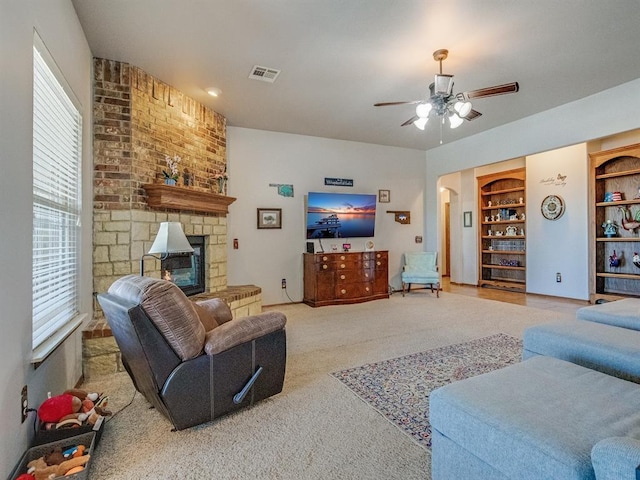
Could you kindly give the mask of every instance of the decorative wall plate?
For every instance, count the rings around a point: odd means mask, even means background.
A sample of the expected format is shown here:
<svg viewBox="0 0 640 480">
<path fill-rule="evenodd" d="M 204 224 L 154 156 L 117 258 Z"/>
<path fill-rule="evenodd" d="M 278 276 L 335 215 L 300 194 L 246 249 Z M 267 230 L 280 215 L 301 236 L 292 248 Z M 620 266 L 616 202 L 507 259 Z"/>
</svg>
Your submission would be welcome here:
<svg viewBox="0 0 640 480">
<path fill-rule="evenodd" d="M 365 243 L 365 249 L 366 251 L 370 251 L 374 250 L 375 246 L 374 242 L 371 240 L 370 240 Z"/>
<path fill-rule="evenodd" d="M 543 199 L 541 206 L 541 210 L 542 214 L 546 219 L 551 220 L 556 220 L 562 216 L 564 212 L 565 208 L 564 200 L 560 196 L 554 195 L 549 195 Z"/>
</svg>

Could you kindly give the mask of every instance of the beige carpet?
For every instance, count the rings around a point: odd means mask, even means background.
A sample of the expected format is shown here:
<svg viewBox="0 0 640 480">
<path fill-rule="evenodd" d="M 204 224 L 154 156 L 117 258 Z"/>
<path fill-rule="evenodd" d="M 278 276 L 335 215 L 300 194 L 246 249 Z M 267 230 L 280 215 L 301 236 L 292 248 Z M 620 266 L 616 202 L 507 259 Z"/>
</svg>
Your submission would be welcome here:
<svg viewBox="0 0 640 480">
<path fill-rule="evenodd" d="M 138 394 L 130 405 L 106 425 L 104 435 L 94 458 L 91 474 L 92 480 L 109 479 L 400 479 L 430 479 L 430 455 L 329 374 L 335 371 L 469 340 L 501 332 L 519 337 L 526 326 L 572 317 L 567 314 L 445 293 L 438 299 L 428 291 L 419 290 L 404 297 L 395 294 L 389 299 L 355 305 L 312 308 L 300 304 L 277 307 L 287 315 L 288 356 L 284 392 L 253 407 L 187 431 L 170 432 L 171 425 Z M 110 408 L 115 411 L 128 404 L 135 390 L 125 373 L 91 380 L 86 388 L 107 393 L 111 399 Z"/>
</svg>

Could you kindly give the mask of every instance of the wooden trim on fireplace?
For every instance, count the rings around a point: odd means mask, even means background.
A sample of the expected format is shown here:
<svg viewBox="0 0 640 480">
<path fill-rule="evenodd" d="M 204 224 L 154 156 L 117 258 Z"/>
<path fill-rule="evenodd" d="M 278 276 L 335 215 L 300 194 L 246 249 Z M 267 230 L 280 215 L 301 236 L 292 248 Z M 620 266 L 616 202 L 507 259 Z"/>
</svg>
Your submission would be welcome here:
<svg viewBox="0 0 640 480">
<path fill-rule="evenodd" d="M 150 208 L 163 208 L 175 210 L 211 213 L 228 214 L 228 206 L 236 200 L 236 198 L 197 190 L 191 188 L 172 186 L 161 184 L 147 184 L 143 185 L 148 197 L 147 202 Z"/>
</svg>

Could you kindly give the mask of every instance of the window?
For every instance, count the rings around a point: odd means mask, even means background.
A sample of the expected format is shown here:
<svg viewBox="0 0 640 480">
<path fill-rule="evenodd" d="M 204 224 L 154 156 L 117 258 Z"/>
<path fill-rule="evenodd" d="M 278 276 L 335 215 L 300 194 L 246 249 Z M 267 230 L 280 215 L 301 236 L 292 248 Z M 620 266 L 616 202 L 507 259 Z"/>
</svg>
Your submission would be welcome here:
<svg viewBox="0 0 640 480">
<path fill-rule="evenodd" d="M 63 77 L 54 73 L 58 71 L 37 34 L 34 41 L 33 123 L 33 345 L 34 350 L 60 331 L 78 315 L 79 309 L 80 197 L 80 180 L 82 119 L 77 103 L 62 85 Z"/>
</svg>

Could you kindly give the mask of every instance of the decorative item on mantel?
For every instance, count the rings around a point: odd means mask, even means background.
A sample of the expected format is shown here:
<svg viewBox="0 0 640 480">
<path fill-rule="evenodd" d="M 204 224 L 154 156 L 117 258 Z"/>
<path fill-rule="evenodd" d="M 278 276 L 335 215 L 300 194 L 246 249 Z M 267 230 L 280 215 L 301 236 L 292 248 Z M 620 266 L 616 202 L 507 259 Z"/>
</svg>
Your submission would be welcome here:
<svg viewBox="0 0 640 480">
<path fill-rule="evenodd" d="M 168 155 L 165 155 L 165 160 L 169 171 L 165 170 L 162 171 L 164 175 L 165 179 L 165 184 L 170 185 L 176 185 L 179 175 L 178 169 L 178 165 L 182 159 L 177 154 L 173 158 Z"/>
<path fill-rule="evenodd" d="M 228 177 L 226 173 L 226 164 L 223 170 L 215 173 L 213 177 L 216 183 L 217 188 L 217 192 L 221 195 L 225 194 L 226 183 L 228 179 Z"/>
</svg>

